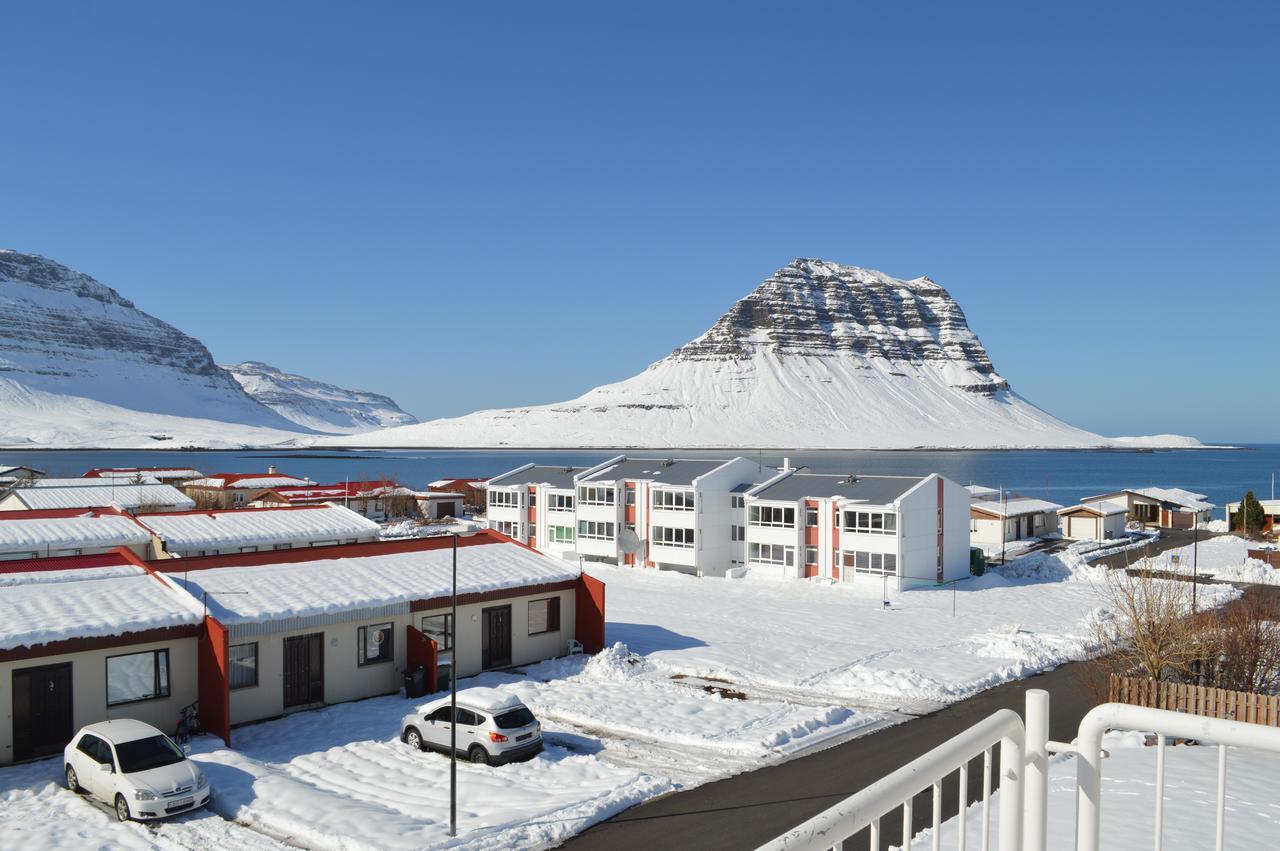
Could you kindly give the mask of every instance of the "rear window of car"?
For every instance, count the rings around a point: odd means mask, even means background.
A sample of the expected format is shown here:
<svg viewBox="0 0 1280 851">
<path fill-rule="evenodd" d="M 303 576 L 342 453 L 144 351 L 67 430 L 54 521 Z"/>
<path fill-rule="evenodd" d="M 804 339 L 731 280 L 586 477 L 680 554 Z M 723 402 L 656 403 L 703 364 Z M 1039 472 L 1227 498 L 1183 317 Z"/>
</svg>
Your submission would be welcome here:
<svg viewBox="0 0 1280 851">
<path fill-rule="evenodd" d="M 535 718 L 528 708 L 522 706 L 495 716 L 494 721 L 497 727 L 501 729 L 514 729 L 534 724 Z"/>
</svg>

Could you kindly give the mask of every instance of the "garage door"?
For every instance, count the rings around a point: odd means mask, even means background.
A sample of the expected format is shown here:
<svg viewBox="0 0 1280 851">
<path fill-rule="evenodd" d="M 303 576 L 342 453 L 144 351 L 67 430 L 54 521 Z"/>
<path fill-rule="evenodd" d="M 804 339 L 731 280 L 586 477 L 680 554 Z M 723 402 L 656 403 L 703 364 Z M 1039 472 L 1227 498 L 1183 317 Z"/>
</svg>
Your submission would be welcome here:
<svg viewBox="0 0 1280 851">
<path fill-rule="evenodd" d="M 1081 517 L 1073 516 L 1068 518 L 1068 537 L 1075 539 L 1095 538 L 1096 534 L 1096 519 L 1091 517 Z"/>
</svg>

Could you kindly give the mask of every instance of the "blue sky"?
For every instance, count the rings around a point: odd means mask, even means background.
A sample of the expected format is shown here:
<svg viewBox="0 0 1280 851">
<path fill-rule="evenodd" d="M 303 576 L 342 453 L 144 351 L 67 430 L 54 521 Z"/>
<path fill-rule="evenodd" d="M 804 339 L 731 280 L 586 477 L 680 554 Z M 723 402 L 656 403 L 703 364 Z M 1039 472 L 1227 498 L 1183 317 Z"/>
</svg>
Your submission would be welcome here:
<svg viewBox="0 0 1280 851">
<path fill-rule="evenodd" d="M 1071 423 L 1112 434 L 1179 432 L 1211 439 L 1276 440 L 1275 345 L 1280 308 L 1280 118 L 1275 93 L 1280 15 L 1273 4 L 723 4 L 421 4 L 26 4 L 6 6 L 4 131 L 0 132 L 0 245 L 44 254 L 90 274 L 206 343 L 223 363 L 256 358 L 321 379 L 388 393 L 421 417 L 460 414 L 480 407 L 556 401 L 634 373 L 696 335 L 770 273 L 796 256 L 817 256 L 910 277 L 928 274 L 953 293 L 1013 388 Z"/>
</svg>

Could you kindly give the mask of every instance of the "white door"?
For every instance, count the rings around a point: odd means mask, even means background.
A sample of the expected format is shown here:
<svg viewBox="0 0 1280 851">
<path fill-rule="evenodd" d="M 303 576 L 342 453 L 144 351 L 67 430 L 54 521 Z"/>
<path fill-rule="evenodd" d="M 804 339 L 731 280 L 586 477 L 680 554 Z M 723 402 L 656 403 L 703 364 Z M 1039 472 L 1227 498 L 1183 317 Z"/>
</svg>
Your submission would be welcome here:
<svg viewBox="0 0 1280 851">
<path fill-rule="evenodd" d="M 440 748 L 448 749 L 450 742 L 450 725 L 449 721 L 450 707 L 446 705 L 435 710 L 427 716 L 421 730 L 424 742 Z"/>
<path fill-rule="evenodd" d="M 1097 522 L 1095 518 L 1086 517 L 1070 516 L 1068 524 L 1068 537 L 1074 539 L 1082 539 L 1095 538 Z"/>
</svg>

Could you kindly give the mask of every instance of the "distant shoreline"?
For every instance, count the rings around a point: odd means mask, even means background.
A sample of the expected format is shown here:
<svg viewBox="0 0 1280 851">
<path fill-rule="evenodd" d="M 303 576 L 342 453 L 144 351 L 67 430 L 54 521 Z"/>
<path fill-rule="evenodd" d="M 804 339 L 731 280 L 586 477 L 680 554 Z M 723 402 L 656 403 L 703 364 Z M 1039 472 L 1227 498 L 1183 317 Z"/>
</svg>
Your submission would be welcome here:
<svg viewBox="0 0 1280 851">
<path fill-rule="evenodd" d="M 0 452 L 10 453 L 29 452 L 148 452 L 171 453 L 280 453 L 282 457 L 330 457 L 319 452 L 344 453 L 398 451 L 436 451 L 535 452 L 641 452 L 652 453 L 675 452 L 753 453 L 876 452 L 890 453 L 913 452 L 1087 452 L 1151 454 L 1173 452 L 1193 452 L 1210 450 L 1251 451 L 1253 447 L 1246 445 L 1205 445 L 1194 446 L 1148 447 L 909 447 L 885 448 L 725 447 L 618 446 L 614 447 L 462 446 L 391 446 L 369 447 L 352 446 L 316 447 L 254 447 L 216 448 L 188 447 L 180 448 L 146 447 L 123 448 L 119 447 L 0 447 Z"/>
</svg>

